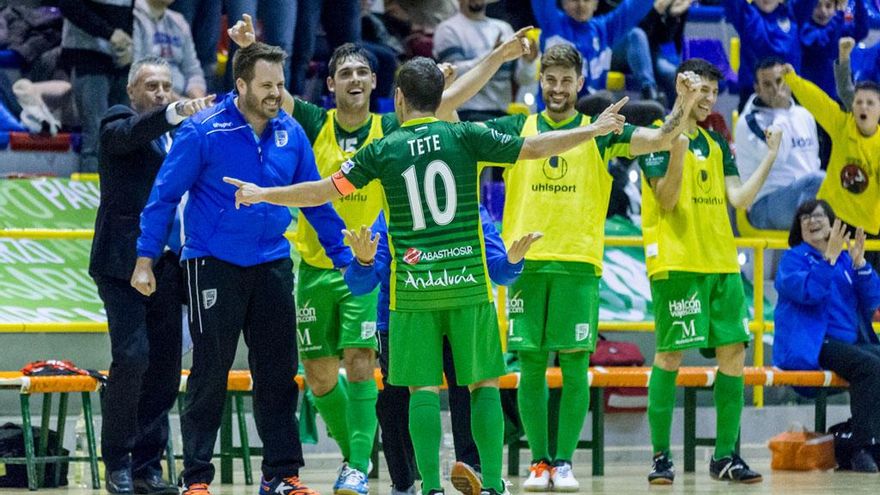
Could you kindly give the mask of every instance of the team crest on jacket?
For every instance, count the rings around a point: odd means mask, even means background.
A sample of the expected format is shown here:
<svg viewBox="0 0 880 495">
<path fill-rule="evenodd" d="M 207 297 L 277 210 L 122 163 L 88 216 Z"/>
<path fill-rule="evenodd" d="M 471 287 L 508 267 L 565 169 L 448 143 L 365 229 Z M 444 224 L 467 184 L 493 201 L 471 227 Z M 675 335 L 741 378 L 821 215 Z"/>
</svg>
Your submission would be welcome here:
<svg viewBox="0 0 880 495">
<path fill-rule="evenodd" d="M 288 134 L 286 130 L 276 130 L 274 134 L 275 138 L 275 143 L 277 147 L 282 147 L 286 145 L 288 141 Z"/>
</svg>

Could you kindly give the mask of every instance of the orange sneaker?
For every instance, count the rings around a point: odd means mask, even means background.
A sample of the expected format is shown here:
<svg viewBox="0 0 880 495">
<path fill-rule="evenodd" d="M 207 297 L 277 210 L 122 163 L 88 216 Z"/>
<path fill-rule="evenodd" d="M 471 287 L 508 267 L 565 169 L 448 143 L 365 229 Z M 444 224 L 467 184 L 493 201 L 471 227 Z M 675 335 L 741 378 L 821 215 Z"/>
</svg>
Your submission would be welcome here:
<svg viewBox="0 0 880 495">
<path fill-rule="evenodd" d="M 309 488 L 302 483 L 298 476 L 290 476 L 286 477 L 276 477 L 270 480 L 261 479 L 259 495 L 320 495 L 314 490 Z M 203 494 L 194 494 L 197 495 L 205 495 Z"/>
<path fill-rule="evenodd" d="M 206 483 L 191 483 L 185 487 L 182 495 L 211 495 L 209 489 L 209 485 Z"/>
</svg>

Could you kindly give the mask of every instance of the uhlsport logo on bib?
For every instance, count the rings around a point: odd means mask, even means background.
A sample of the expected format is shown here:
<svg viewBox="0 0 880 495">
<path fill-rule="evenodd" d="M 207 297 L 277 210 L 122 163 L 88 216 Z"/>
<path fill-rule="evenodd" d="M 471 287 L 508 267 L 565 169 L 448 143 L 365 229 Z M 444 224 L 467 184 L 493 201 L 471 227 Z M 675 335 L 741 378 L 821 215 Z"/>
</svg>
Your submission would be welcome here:
<svg viewBox="0 0 880 495">
<path fill-rule="evenodd" d="M 310 306 L 310 300 L 307 300 L 301 307 L 297 308 L 297 322 L 298 324 L 315 322 L 317 319 L 316 313 L 316 309 Z"/>
</svg>

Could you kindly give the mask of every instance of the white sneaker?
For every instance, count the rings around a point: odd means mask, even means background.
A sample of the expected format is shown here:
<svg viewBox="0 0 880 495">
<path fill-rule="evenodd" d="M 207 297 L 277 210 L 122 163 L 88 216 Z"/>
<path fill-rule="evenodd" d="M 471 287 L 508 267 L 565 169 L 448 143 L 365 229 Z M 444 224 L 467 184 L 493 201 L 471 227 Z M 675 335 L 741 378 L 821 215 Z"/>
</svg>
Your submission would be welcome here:
<svg viewBox="0 0 880 495">
<path fill-rule="evenodd" d="M 575 492 L 579 491 L 579 483 L 573 475 L 572 467 L 569 462 L 562 461 L 555 463 L 551 470 L 551 481 L 553 491 L 562 492 Z"/>
<path fill-rule="evenodd" d="M 539 462 L 532 464 L 529 469 L 529 477 L 523 484 L 523 490 L 529 492 L 545 492 L 550 490 L 550 480 L 552 467 L 544 461 L 539 461 Z"/>
</svg>

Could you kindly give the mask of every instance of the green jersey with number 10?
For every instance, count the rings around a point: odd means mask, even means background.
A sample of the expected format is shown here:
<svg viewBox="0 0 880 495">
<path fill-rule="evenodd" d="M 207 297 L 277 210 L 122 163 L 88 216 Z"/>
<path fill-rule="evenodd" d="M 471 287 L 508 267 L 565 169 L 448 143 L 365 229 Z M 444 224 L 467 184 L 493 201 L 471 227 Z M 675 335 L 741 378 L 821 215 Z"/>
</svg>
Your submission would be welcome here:
<svg viewBox="0 0 880 495">
<path fill-rule="evenodd" d="M 388 225 L 389 246 L 392 254 L 390 309 L 398 311 L 426 311 L 454 308 L 491 301 L 491 287 L 487 273 L 479 209 L 478 161 L 512 164 L 516 161 L 524 139 L 505 134 L 471 123 L 450 123 L 431 118 L 409 120 L 398 130 L 368 145 L 343 165 L 335 177 L 337 186 L 345 194 L 379 179 L 384 190 Z M 352 188 L 339 187 L 347 181 Z"/>
</svg>

